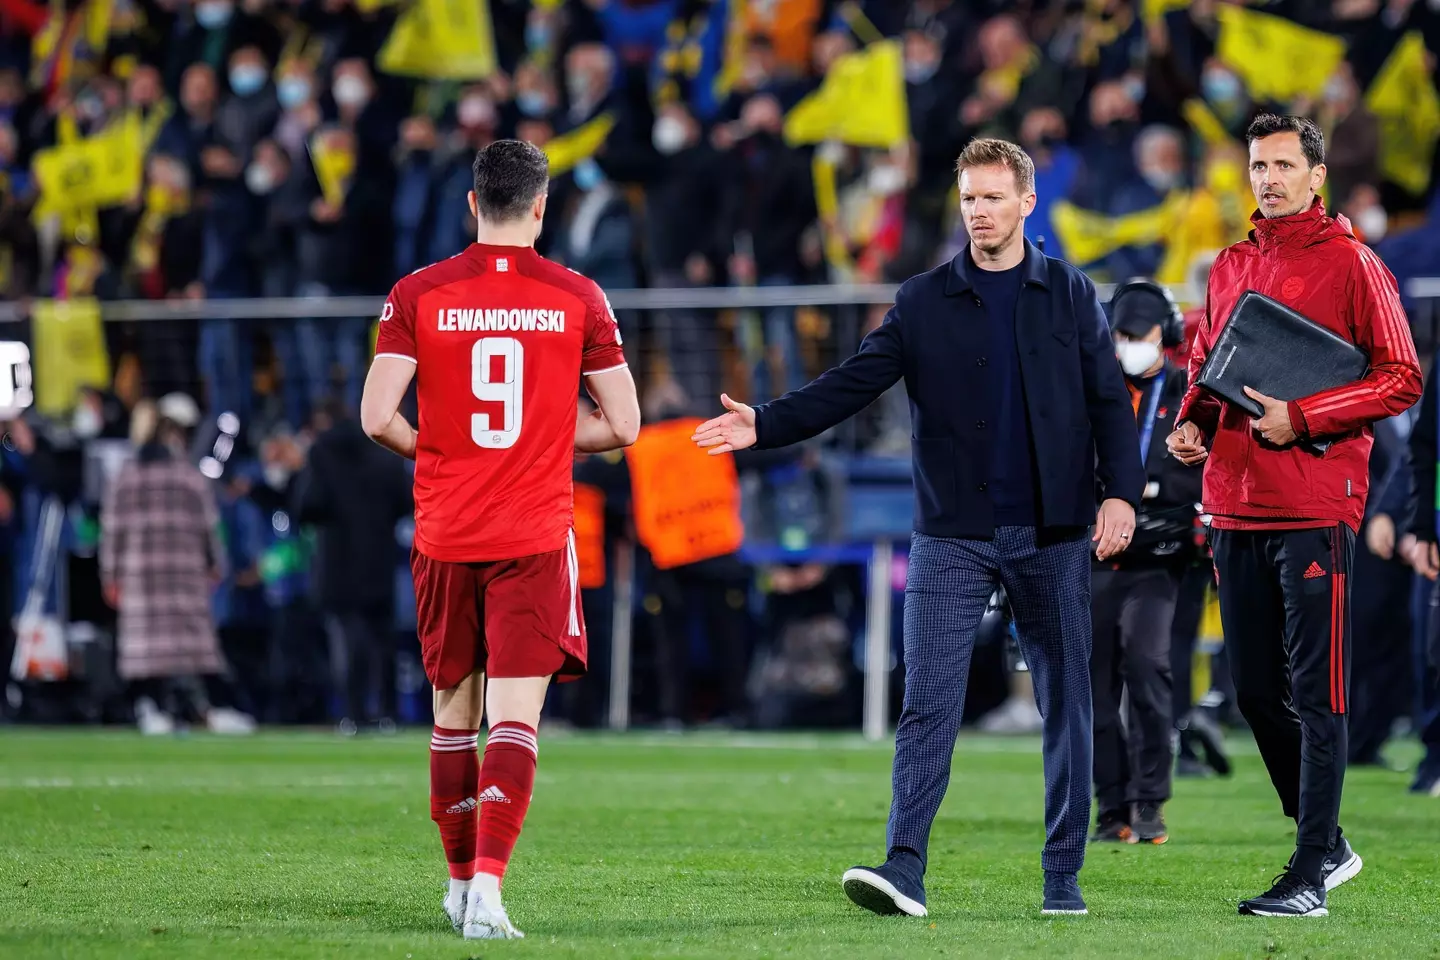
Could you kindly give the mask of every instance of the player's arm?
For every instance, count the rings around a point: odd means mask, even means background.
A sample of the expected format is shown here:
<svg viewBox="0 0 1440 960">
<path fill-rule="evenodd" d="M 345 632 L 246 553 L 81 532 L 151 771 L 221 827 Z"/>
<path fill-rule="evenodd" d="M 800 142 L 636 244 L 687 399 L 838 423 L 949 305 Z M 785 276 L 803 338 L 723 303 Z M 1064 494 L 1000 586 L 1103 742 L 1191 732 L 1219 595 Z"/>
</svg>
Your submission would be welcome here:
<svg viewBox="0 0 1440 960">
<path fill-rule="evenodd" d="M 415 459 L 418 432 L 399 414 L 399 407 L 416 371 L 418 355 L 414 332 L 413 293 L 406 288 L 407 278 L 397 283 L 385 301 L 379 320 L 375 357 L 368 373 L 361 400 L 361 420 L 363 429 L 375 442 L 407 459 Z"/>
<path fill-rule="evenodd" d="M 575 449 L 583 453 L 599 453 L 624 447 L 634 443 L 640 428 L 640 413 L 636 387 L 628 365 L 588 375 L 585 379 L 586 386 L 597 407 L 592 413 L 577 419 Z"/>
<path fill-rule="evenodd" d="M 394 356 L 377 356 L 371 366 L 365 383 L 361 404 L 361 417 L 362 427 L 370 438 L 387 449 L 408 459 L 414 460 L 418 433 L 399 412 L 399 406 L 415 374 L 416 365 L 413 361 Z"/>
</svg>

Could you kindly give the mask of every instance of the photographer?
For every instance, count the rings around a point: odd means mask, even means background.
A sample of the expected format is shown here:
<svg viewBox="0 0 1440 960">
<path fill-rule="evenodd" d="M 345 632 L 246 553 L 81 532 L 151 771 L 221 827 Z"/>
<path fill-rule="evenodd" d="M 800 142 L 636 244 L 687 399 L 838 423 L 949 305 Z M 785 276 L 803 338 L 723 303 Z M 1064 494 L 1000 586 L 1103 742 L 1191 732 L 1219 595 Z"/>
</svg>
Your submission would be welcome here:
<svg viewBox="0 0 1440 960">
<path fill-rule="evenodd" d="M 1094 564 L 1092 594 L 1093 644 L 1090 665 L 1094 707 L 1094 775 L 1098 814 L 1094 841 L 1163 843 L 1168 838 L 1161 808 L 1171 795 L 1173 674 L 1170 663 L 1171 628 L 1182 574 L 1195 555 L 1194 527 L 1201 490 L 1201 469 L 1181 464 L 1164 446 L 1186 388 L 1186 374 L 1167 360 L 1165 351 L 1183 340 L 1183 318 L 1164 288 L 1148 280 L 1138 279 L 1119 285 L 1111 301 L 1111 326 L 1116 349 L 1136 413 L 1146 485 L 1130 550 Z M 1128 719 L 1121 721 L 1122 691 L 1128 691 Z"/>
</svg>

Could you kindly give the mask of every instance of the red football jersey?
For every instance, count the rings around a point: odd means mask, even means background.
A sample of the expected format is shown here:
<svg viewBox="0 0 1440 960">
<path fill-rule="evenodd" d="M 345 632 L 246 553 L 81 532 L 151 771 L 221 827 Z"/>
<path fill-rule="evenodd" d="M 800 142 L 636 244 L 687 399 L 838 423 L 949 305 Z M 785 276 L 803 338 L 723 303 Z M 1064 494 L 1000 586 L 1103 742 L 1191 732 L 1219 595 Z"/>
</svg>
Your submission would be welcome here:
<svg viewBox="0 0 1440 960">
<path fill-rule="evenodd" d="M 419 414 L 415 478 L 415 546 L 432 560 L 472 562 L 517 558 L 564 548 L 573 521 L 572 468 L 580 377 L 626 366 L 617 323 L 602 291 L 594 282 L 538 255 L 533 249 L 473 244 L 462 253 L 403 278 L 392 289 L 381 315 L 376 354 L 415 361 Z"/>
</svg>

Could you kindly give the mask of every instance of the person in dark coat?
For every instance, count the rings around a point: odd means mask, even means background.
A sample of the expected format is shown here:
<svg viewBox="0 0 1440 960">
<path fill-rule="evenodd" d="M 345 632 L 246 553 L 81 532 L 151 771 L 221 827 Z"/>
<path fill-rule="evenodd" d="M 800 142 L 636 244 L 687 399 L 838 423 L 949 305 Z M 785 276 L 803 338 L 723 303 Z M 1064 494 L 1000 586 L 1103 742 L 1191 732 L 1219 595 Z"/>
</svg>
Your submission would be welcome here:
<svg viewBox="0 0 1440 960">
<path fill-rule="evenodd" d="M 394 618 L 396 570 L 400 556 L 395 534 L 397 522 L 413 513 L 410 479 L 404 463 L 370 442 L 358 422 L 347 416 L 348 409 L 332 402 L 319 419 L 325 427 L 311 448 L 308 465 L 297 483 L 298 520 L 317 528 L 319 543 L 313 575 L 331 644 L 331 660 L 337 688 L 345 693 L 345 714 L 339 726 L 341 734 L 353 734 L 362 723 L 373 722 L 383 731 L 392 729 L 397 709 Z"/>
<path fill-rule="evenodd" d="M 1035 207 L 1033 160 L 1015 143 L 983 138 L 968 144 L 960 158 L 960 203 L 970 241 L 952 260 L 902 284 L 890 311 L 854 356 L 800 389 L 753 409 L 721 395 L 728 412 L 696 429 L 696 442 L 714 452 L 786 446 L 814 436 L 859 412 L 903 378 L 910 399 L 916 523 L 909 556 L 904 613 L 905 700 L 897 730 L 886 862 L 877 868 L 855 867 L 841 878 L 848 897 L 872 912 L 926 916 L 924 882 L 930 829 L 946 790 L 976 633 L 997 585 L 1006 588 L 1042 715 L 1047 839 L 1040 860 L 1045 876 L 1042 913 L 1086 913 L 1078 881 L 1089 824 L 1093 723 L 1089 669 L 1091 549 L 1104 561 L 1126 549 L 1146 482 L 1132 407 L 1095 287 L 1080 271 L 1043 253 L 1023 237 L 1023 222 Z M 1103 502 L 1096 513 L 1097 478 Z"/>
<path fill-rule="evenodd" d="M 1095 562 L 1092 577 L 1093 642 L 1090 663 L 1094 708 L 1094 777 L 1099 820 L 1094 840 L 1164 843 L 1168 835 L 1161 811 L 1171 792 L 1174 679 L 1171 664 L 1172 625 L 1182 576 L 1197 554 L 1196 531 L 1202 469 L 1181 464 L 1164 448 L 1187 384 L 1186 373 L 1169 362 L 1164 351 L 1183 340 L 1183 318 L 1164 287 L 1142 278 L 1119 285 L 1112 299 L 1111 322 L 1118 356 L 1137 419 L 1146 485 L 1137 519 L 1137 531 L 1130 549 L 1111 560 Z M 1128 695 L 1128 709 L 1122 724 L 1122 692 Z"/>
</svg>

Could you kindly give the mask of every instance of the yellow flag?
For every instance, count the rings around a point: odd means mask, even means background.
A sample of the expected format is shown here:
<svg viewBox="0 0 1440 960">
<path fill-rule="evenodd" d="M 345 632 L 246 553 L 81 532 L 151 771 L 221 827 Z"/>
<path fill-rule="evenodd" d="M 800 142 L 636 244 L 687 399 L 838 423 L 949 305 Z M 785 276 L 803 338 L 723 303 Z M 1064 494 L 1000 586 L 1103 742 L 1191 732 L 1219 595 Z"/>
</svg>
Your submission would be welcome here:
<svg viewBox="0 0 1440 960">
<path fill-rule="evenodd" d="M 332 146 L 325 131 L 319 131 L 312 138 L 310 145 L 311 160 L 325 200 L 336 206 L 343 205 L 355 167 L 355 156 L 353 152 Z"/>
<path fill-rule="evenodd" d="M 853 265 L 845 243 L 839 217 L 839 204 L 834 164 L 823 149 L 816 151 L 812 160 L 812 175 L 817 211 L 823 227 L 823 246 L 827 261 L 834 270 L 840 272 L 848 271 Z"/>
<path fill-rule="evenodd" d="M 1216 8 L 1221 25 L 1215 54 L 1243 80 L 1252 98 L 1257 101 L 1288 102 L 1298 96 L 1317 96 L 1345 55 L 1345 42 L 1337 36 L 1303 27 L 1289 20 L 1228 4 L 1221 4 Z"/>
<path fill-rule="evenodd" d="M 1202 99 L 1192 97 L 1181 104 L 1181 114 L 1192 129 L 1208 144 L 1213 145 L 1231 143 L 1235 142 L 1223 125 Z"/>
<path fill-rule="evenodd" d="M 1429 185 L 1432 160 L 1437 137 L 1440 133 L 1440 103 L 1426 66 L 1424 42 L 1419 31 L 1411 31 L 1400 41 L 1373 82 L 1366 96 L 1367 105 L 1380 121 L 1380 168 L 1384 176 L 1414 194 L 1423 194 Z"/>
<path fill-rule="evenodd" d="M 1067 201 L 1058 201 L 1051 207 L 1051 221 L 1060 239 L 1068 259 L 1076 265 L 1090 264 L 1123 247 L 1155 244 L 1165 239 L 1188 203 L 1188 194 L 1182 191 L 1174 191 L 1157 207 L 1119 216 L 1111 216 L 1082 209 Z"/>
<path fill-rule="evenodd" d="M 890 148 L 907 141 L 910 137 L 901 48 L 896 40 L 874 42 L 859 51 L 837 57 L 819 89 L 805 98 L 789 111 L 784 123 L 784 138 L 792 145 L 834 140 L 861 147 Z"/>
<path fill-rule="evenodd" d="M 603 113 L 582 125 L 545 143 L 543 148 L 549 161 L 549 172 L 552 177 L 564 174 L 581 162 L 593 156 L 604 142 L 616 124 L 613 114 Z"/>
<path fill-rule="evenodd" d="M 488 0 L 413 0 L 412 5 L 401 14 L 377 57 L 377 67 L 386 73 L 425 79 L 476 80 L 490 76 L 497 68 L 492 22 Z"/>
<path fill-rule="evenodd" d="M 70 300 L 36 300 L 32 307 L 35 408 L 42 414 L 56 416 L 68 413 L 74 406 L 78 389 L 86 385 L 106 387 L 110 380 L 110 366 L 103 333 L 99 301 L 92 298 Z"/>
<path fill-rule="evenodd" d="M 138 115 L 130 114 L 96 134 L 35 152 L 32 162 L 32 170 L 41 193 L 36 215 L 86 208 L 102 208 L 126 203 L 138 194 L 142 180 L 142 166 L 147 136 L 151 135 L 150 125 L 142 123 Z"/>
</svg>

